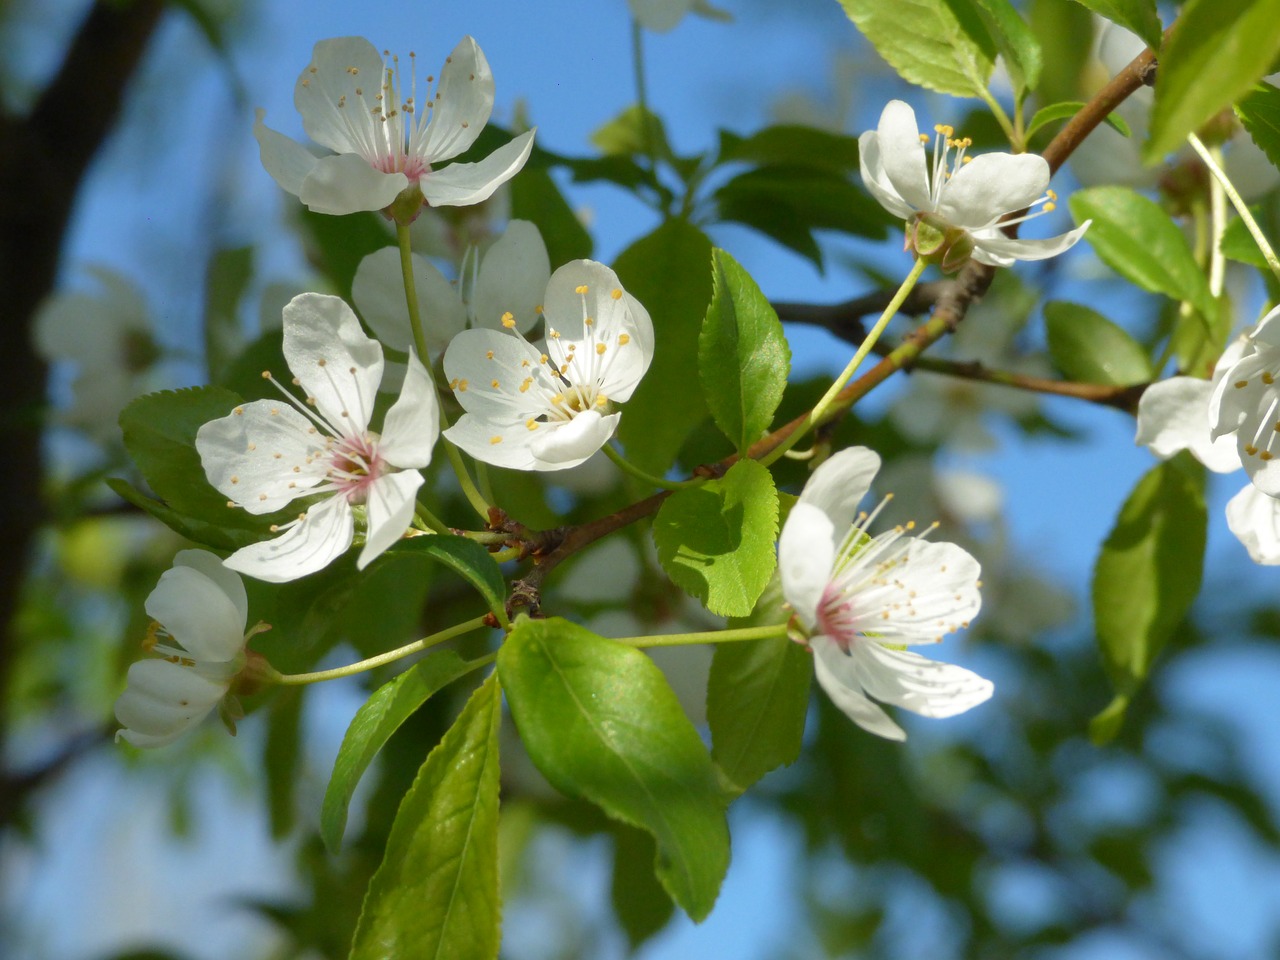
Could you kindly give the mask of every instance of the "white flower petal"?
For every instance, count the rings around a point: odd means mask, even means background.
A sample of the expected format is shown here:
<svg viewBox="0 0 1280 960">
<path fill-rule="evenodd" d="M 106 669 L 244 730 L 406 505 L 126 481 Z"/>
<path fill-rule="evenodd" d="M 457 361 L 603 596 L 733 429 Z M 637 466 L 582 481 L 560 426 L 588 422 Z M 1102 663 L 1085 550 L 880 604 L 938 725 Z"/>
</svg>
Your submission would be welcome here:
<svg viewBox="0 0 1280 960">
<path fill-rule="evenodd" d="M 301 116 L 305 131 L 312 140 L 340 154 L 357 154 L 369 143 L 375 120 L 367 108 L 381 91 L 383 80 L 383 61 L 376 48 L 366 39 L 359 37 L 339 37 L 320 41 L 315 44 L 310 65 L 300 74 L 295 86 L 294 103 Z"/>
<path fill-rule="evenodd" d="M 1211 441 L 1209 426 L 1209 403 L 1214 388 L 1210 382 L 1196 378 L 1178 376 L 1152 384 L 1143 393 L 1139 402 L 1135 443 L 1146 446 L 1159 457 L 1167 459 L 1183 449 L 1190 449 L 1197 459 L 1216 472 L 1227 473 L 1239 469 L 1241 465 L 1233 437 L 1225 436 Z"/>
<path fill-rule="evenodd" d="M 855 519 L 858 505 L 868 492 L 881 464 L 881 458 L 873 451 L 864 447 L 850 447 L 834 454 L 815 469 L 807 481 L 799 499 L 801 503 L 809 504 L 823 511 L 831 520 L 837 542 L 843 538 Z"/>
<path fill-rule="evenodd" d="M 235 603 L 213 580 L 191 566 L 175 566 L 164 572 L 144 604 L 149 617 L 160 623 L 170 634 L 195 660 L 221 662 L 231 661 L 244 645 L 245 620 Z"/>
<path fill-rule="evenodd" d="M 584 462 L 607 442 L 616 430 L 621 414 L 617 413 L 605 416 L 592 409 L 578 414 L 570 421 L 557 424 L 545 424 L 530 432 L 533 437 L 529 448 L 536 460 L 534 470 L 557 470 L 571 468 Z"/>
<path fill-rule="evenodd" d="M 1007 237 L 997 227 L 971 232 L 975 245 L 973 259 L 986 265 L 1006 267 L 1019 260 L 1034 261 L 1051 258 L 1071 248 L 1084 234 L 1091 224 L 1090 219 L 1069 232 L 1048 239 L 1015 239 Z"/>
<path fill-rule="evenodd" d="M 193 669 L 163 659 L 148 659 L 132 664 L 128 672 L 126 689 L 116 701 L 114 711 L 117 719 L 124 727 L 115 736 L 141 748 L 159 747 L 173 742 L 210 712 L 227 692 L 228 685 L 216 683 L 202 676 Z"/>
<path fill-rule="evenodd" d="M 892 644 L 924 644 L 938 642 L 947 634 L 968 625 L 980 610 L 979 576 L 981 572 L 979 562 L 962 548 L 952 543 L 909 539 L 904 560 L 898 565 L 859 588 L 854 599 L 864 631 Z M 873 539 L 880 541 L 896 534 L 882 533 Z"/>
<path fill-rule="evenodd" d="M 344 496 L 337 495 L 315 504 L 308 509 L 304 519 L 278 537 L 244 547 L 232 554 L 224 563 L 229 568 L 267 582 L 287 582 L 320 570 L 347 550 L 353 540 L 354 522 L 351 508 Z"/>
<path fill-rule="evenodd" d="M 529 431 L 522 422 L 499 422 L 466 412 L 454 425 L 444 431 L 445 438 L 477 460 L 496 466 L 519 470 L 530 470 L 541 469 L 531 450 L 534 431 Z"/>
<path fill-rule="evenodd" d="M 895 650 L 872 640 L 855 644 L 851 654 L 859 663 L 859 674 L 867 693 L 879 700 L 890 703 L 927 717 L 944 718 L 966 711 L 990 698 L 993 692 L 993 683 L 968 670 L 952 664 L 931 660 L 913 652 Z"/>
<path fill-rule="evenodd" d="M 503 234 L 486 252 L 481 263 L 474 294 L 473 311 L 478 326 L 501 329 L 503 315 L 510 311 L 516 322 L 516 329 L 523 332 L 533 327 L 539 319 L 537 308 L 542 305 L 551 273 L 549 258 L 545 244 L 536 226 L 528 221 L 512 220 Z"/>
<path fill-rule="evenodd" d="M 423 481 L 421 474 L 414 470 L 386 474 L 369 485 L 367 508 L 368 529 L 366 542 L 357 561 L 357 567 L 362 570 L 401 537 L 412 523 L 415 507 L 415 495 Z"/>
<path fill-rule="evenodd" d="M 1268 312 L 1258 323 L 1251 337 L 1254 342 L 1263 346 L 1280 347 L 1280 305 Z"/>
<path fill-rule="evenodd" d="M 937 211 L 952 225 L 968 229 L 988 226 L 1005 214 L 1028 207 L 1043 196 L 1050 180 L 1050 171 L 1047 161 L 1037 154 L 991 153 L 977 156 L 964 165 L 943 185 Z"/>
<path fill-rule="evenodd" d="M 400 395 L 385 416 L 379 449 L 380 454 L 392 465 L 404 468 L 423 468 L 431 462 L 433 449 L 439 434 L 439 409 L 435 387 L 428 372 L 411 349 L 405 377 Z"/>
<path fill-rule="evenodd" d="M 208 551 L 200 549 L 181 550 L 174 556 L 173 567 L 185 566 L 196 570 L 210 579 L 221 592 L 225 594 L 235 607 L 242 635 L 248 619 L 248 601 L 246 591 L 240 576 L 225 567 L 221 558 Z"/>
<path fill-rule="evenodd" d="M 524 165 L 531 151 L 535 130 L 529 130 L 496 150 L 483 160 L 473 163 L 454 163 L 438 171 L 434 170 L 423 176 L 419 184 L 425 200 L 430 206 L 464 206 L 478 203 L 489 198 L 496 189 L 516 174 Z"/>
<path fill-rule="evenodd" d="M 896 193 L 914 210 L 927 211 L 932 209 L 932 204 L 925 148 L 919 137 L 919 129 L 913 109 L 904 101 L 892 100 L 884 107 L 876 131 L 876 141 L 884 174 Z"/>
<path fill-rule="evenodd" d="M 257 111 L 253 132 L 259 146 L 261 164 L 281 188 L 296 197 L 301 193 L 303 182 L 318 162 L 318 158 L 296 141 L 266 126 L 263 121 L 266 112 L 260 107 Z"/>
<path fill-rule="evenodd" d="M 365 257 L 359 265 L 352 285 L 352 298 L 361 316 L 381 343 L 406 353 L 414 343 L 406 301 L 398 247 L 387 246 Z M 466 312 L 455 286 L 426 258 L 412 253 L 413 274 L 427 346 L 436 354 L 443 350 L 455 335 L 466 328 Z"/>
<path fill-rule="evenodd" d="M 367 160 L 357 154 L 344 153 L 318 159 L 303 181 L 298 192 L 299 199 L 312 211 L 330 215 L 344 215 L 364 211 L 377 211 L 389 206 L 411 182 L 403 172 L 383 172 L 374 168 Z"/>
<path fill-rule="evenodd" d="M 837 542 L 849 527 L 835 528 L 829 515 L 817 506 L 801 501 L 794 505 L 780 535 L 778 547 L 778 568 L 783 595 L 807 630 L 812 630 L 816 622 L 819 603 L 831 577 L 836 556 Z"/>
<path fill-rule="evenodd" d="M 907 735 L 880 707 L 869 700 L 863 691 L 856 663 L 853 658 L 842 653 L 836 644 L 827 638 L 819 636 L 812 639 L 815 673 L 820 684 L 834 704 L 859 726 L 871 733 L 895 741 L 904 741 Z"/>
<path fill-rule="evenodd" d="M 885 171 L 876 131 L 866 131 L 859 138 L 859 147 L 861 175 L 864 185 L 881 205 L 896 216 L 909 221 L 917 211 L 900 196 Z"/>
<path fill-rule="evenodd" d="M 252 514 L 260 515 L 278 510 L 323 480 L 327 466 L 313 455 L 323 447 L 323 439 L 309 420 L 283 400 L 259 400 L 243 405 L 227 416 L 202 425 L 197 432 L 195 444 L 209 482 L 220 492 Z"/>
<path fill-rule="evenodd" d="M 489 119 L 494 101 L 495 87 L 489 64 L 475 40 L 470 36 L 464 36 L 447 59 L 441 71 L 433 102 L 431 119 L 424 133 L 422 143 L 411 145 L 411 151 L 432 164 L 448 160 L 466 151 L 475 141 Z"/>
<path fill-rule="evenodd" d="M 1227 503 L 1226 512 L 1228 527 L 1246 548 L 1254 562 L 1265 565 L 1280 565 L 1280 499 L 1267 495 L 1252 484 L 1248 484 Z"/>
<path fill-rule="evenodd" d="M 547 371 L 539 350 L 519 337 L 487 329 L 474 329 L 461 332 L 450 344 L 443 358 L 444 373 L 458 401 L 466 411 L 482 419 L 511 423 L 546 414 L 550 409 L 544 398 L 545 392 L 561 389 Z M 532 376 L 533 380 L 523 392 L 520 388 Z"/>
<path fill-rule="evenodd" d="M 290 369 L 310 398 L 315 398 L 317 409 L 338 432 L 347 435 L 362 433 L 368 427 L 383 368 L 382 346 L 365 335 L 352 309 L 339 297 L 305 292 L 293 299 L 283 311 L 283 352 Z"/>
</svg>

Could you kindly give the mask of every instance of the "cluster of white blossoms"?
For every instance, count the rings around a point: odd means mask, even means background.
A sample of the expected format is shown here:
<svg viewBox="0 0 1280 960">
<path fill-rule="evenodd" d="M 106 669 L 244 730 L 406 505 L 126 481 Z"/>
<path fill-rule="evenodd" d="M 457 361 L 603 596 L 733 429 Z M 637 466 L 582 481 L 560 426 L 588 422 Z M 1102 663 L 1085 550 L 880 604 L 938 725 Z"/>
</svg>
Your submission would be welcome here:
<svg viewBox="0 0 1280 960">
<path fill-rule="evenodd" d="M 1153 384 L 1144 391 L 1139 403 L 1136 441 L 1164 459 L 1185 449 L 1213 472 L 1231 473 L 1243 468 L 1251 481 L 1227 503 L 1226 516 L 1229 529 L 1244 545 L 1255 562 L 1266 565 L 1280 564 L 1280 468 L 1274 465 L 1280 450 L 1280 389 L 1275 384 L 1280 374 L 1280 307 L 1267 314 L 1254 329 L 1245 331 L 1227 347 L 1216 365 L 1211 381 L 1180 375 Z"/>
<path fill-rule="evenodd" d="M 953 127 L 936 125 L 932 161 L 928 160 L 925 148 L 930 136 L 920 133 L 913 108 L 896 99 L 885 106 L 876 130 L 864 132 L 859 139 L 861 173 L 865 186 L 888 211 L 906 221 L 906 246 L 922 257 L 934 257 L 946 273 L 957 269 L 970 259 L 992 266 L 1006 267 L 1019 260 L 1039 260 L 1055 256 L 1074 246 L 1090 225 L 1088 220 L 1070 232 L 1048 239 L 1017 239 L 1006 236 L 1002 228 L 1053 210 L 1056 195 L 1048 189 L 1050 170 L 1047 161 L 1035 154 L 990 153 L 975 157 L 966 155 L 971 140 L 956 137 Z M 1003 220 L 1010 213 L 1039 206 L 1041 210 L 1019 219 Z"/>
<path fill-rule="evenodd" d="M 906 734 L 871 698 L 929 717 L 949 717 L 986 701 L 994 691 L 991 682 L 961 667 L 928 659 L 905 648 L 911 645 L 935 643 L 954 630 L 967 626 L 980 609 L 979 564 L 969 553 L 954 544 L 928 541 L 901 526 L 874 536 L 867 531 L 881 508 L 858 514 L 857 507 L 869 490 L 882 461 L 868 448 L 854 447 L 837 452 L 814 471 L 785 523 L 779 541 L 779 572 L 783 594 L 807 636 L 819 683 L 844 714 L 866 730 L 889 739 L 902 740 Z"/>
</svg>

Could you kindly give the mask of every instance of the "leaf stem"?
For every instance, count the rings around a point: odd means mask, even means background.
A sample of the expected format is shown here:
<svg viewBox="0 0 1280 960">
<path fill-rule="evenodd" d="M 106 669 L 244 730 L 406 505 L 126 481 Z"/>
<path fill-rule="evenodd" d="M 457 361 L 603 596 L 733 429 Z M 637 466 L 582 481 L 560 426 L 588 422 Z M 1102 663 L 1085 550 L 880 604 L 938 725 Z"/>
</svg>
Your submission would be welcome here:
<svg viewBox="0 0 1280 960">
<path fill-rule="evenodd" d="M 712 643 L 737 642 L 786 636 L 789 624 L 785 623 L 771 625 L 711 631 L 619 638 L 615 638 L 614 642 L 639 648 L 678 646 Z"/>
<path fill-rule="evenodd" d="M 303 685 L 345 677 L 370 670 L 429 648 L 435 645 L 485 626 L 488 614 L 454 626 L 382 654 L 341 667 L 316 672 L 293 674 L 267 674 L 264 679 L 282 685 Z M 488 661 L 483 658 L 473 664 L 479 666 Z"/>
<path fill-rule="evenodd" d="M 429 528 L 438 534 L 446 534 L 450 533 L 450 529 L 424 505 L 420 502 L 415 502 L 415 515 Z"/>
<path fill-rule="evenodd" d="M 606 443 L 602 449 L 606 456 L 616 464 L 620 469 L 648 485 L 665 490 L 678 490 L 699 485 L 702 480 L 673 481 L 664 479 L 648 473 L 625 459 L 611 443 Z"/>
<path fill-rule="evenodd" d="M 1250 211 L 1247 205 L 1227 176 L 1225 172 L 1196 134 L 1190 133 L 1187 139 L 1221 187 L 1241 218 L 1263 255 L 1274 276 L 1280 281 L 1280 261 Z"/>
<path fill-rule="evenodd" d="M 760 459 L 763 465 L 768 466 L 778 459 L 819 422 L 870 352 L 889 322 L 897 313 L 926 267 L 928 262 L 918 258 L 901 285 L 840 375 L 836 379 L 798 427 L 770 452 Z"/>
</svg>

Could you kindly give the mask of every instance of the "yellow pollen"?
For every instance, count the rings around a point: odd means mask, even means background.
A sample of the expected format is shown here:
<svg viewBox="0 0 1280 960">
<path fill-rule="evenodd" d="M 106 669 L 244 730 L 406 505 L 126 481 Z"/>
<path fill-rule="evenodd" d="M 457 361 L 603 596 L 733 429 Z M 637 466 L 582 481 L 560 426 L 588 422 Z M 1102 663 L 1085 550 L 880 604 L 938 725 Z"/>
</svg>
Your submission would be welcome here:
<svg viewBox="0 0 1280 960">
<path fill-rule="evenodd" d="M 1261 378 L 1264 384 L 1270 385 L 1274 383 L 1274 379 L 1273 375 L 1269 372 L 1264 371 L 1261 376 Z"/>
<path fill-rule="evenodd" d="M 490 436 L 489 443 L 492 445 L 496 445 L 502 441 L 502 437 L 498 435 Z"/>
<path fill-rule="evenodd" d="M 1264 461 L 1268 461 L 1272 459 L 1273 455 L 1267 451 L 1263 451 L 1260 455 L 1260 459 Z"/>
<path fill-rule="evenodd" d="M 973 157 L 969 156 L 965 156 L 961 162 L 966 165 L 972 162 Z"/>
<path fill-rule="evenodd" d="M 919 136 L 919 140 L 923 143 L 928 143 L 930 139 L 927 134 L 921 133 L 917 136 Z"/>
<path fill-rule="evenodd" d="M 621 333 L 618 337 L 618 345 L 625 345 L 630 342 L 630 338 L 629 334 L 625 333 Z"/>
<path fill-rule="evenodd" d="M 495 389 L 499 389 L 499 380 L 495 378 L 491 380 L 491 387 Z"/>
<path fill-rule="evenodd" d="M 610 297 L 615 300 L 619 300 L 623 296 L 623 292 L 620 288 L 616 288 L 610 292 Z"/>
<path fill-rule="evenodd" d="M 543 353 L 540 356 L 539 360 L 540 364 L 547 365 L 549 358 L 547 354 Z"/>
<path fill-rule="evenodd" d="M 594 317 L 586 317 L 584 320 L 584 326 L 589 327 L 594 325 L 595 321 Z"/>
<path fill-rule="evenodd" d="M 604 355 L 607 349 L 607 345 L 603 343 L 598 343 L 596 346 L 596 351 L 598 355 Z"/>
<path fill-rule="evenodd" d="M 544 305 L 537 305 L 535 308 L 535 312 L 540 315 L 544 313 Z"/>
<path fill-rule="evenodd" d="M 1258 450 L 1255 446 L 1250 445 L 1246 445 L 1245 451 L 1248 455 L 1252 456 L 1257 454 Z"/>
<path fill-rule="evenodd" d="M 469 385 L 469 381 L 465 379 L 460 379 L 456 388 L 457 392 L 465 392 Z"/>
<path fill-rule="evenodd" d="M 596 399 L 595 404 L 599 407 L 603 407 L 608 403 L 607 398 L 604 394 L 599 394 Z"/>
<path fill-rule="evenodd" d="M 1237 389 L 1246 387 L 1248 384 L 1248 379 L 1237 381 L 1233 384 Z"/>
<path fill-rule="evenodd" d="M 533 377 L 527 377 L 521 384 L 519 388 L 520 393 L 527 392 L 533 382 Z"/>
<path fill-rule="evenodd" d="M 272 376 L 269 370 L 263 370 L 260 375 L 262 379 L 269 380 L 273 377 Z"/>
<path fill-rule="evenodd" d="M 1058 199 L 1058 195 L 1055 190 L 1050 189 L 1046 191 L 1046 195 L 1050 201 L 1055 201 Z"/>
<path fill-rule="evenodd" d="M 490 350 L 486 352 L 486 359 L 490 360 L 494 359 L 494 351 Z"/>
<path fill-rule="evenodd" d="M 551 399 L 552 403 L 556 405 L 562 404 L 566 396 L 562 393 L 556 393 Z"/>
<path fill-rule="evenodd" d="M 589 289 L 587 285 L 583 284 L 575 287 L 575 293 L 581 295 L 585 295 Z"/>
<path fill-rule="evenodd" d="M 239 477 L 234 475 L 230 479 L 231 484 L 239 484 Z"/>
<path fill-rule="evenodd" d="M 532 431 L 538 429 L 538 423 L 535 419 L 531 418 L 526 421 L 525 425 L 528 430 Z"/>
<path fill-rule="evenodd" d="M 515 327 L 516 323 L 514 316 L 510 311 L 503 313 L 501 320 L 504 327 L 510 329 Z"/>
<path fill-rule="evenodd" d="M 326 366 L 327 362 L 325 359 L 322 358 L 317 361 L 317 365 L 321 367 Z"/>
<path fill-rule="evenodd" d="M 1056 204 L 1052 202 L 1048 202 L 1043 205 L 1043 211 L 1047 213 L 1056 210 Z"/>
</svg>

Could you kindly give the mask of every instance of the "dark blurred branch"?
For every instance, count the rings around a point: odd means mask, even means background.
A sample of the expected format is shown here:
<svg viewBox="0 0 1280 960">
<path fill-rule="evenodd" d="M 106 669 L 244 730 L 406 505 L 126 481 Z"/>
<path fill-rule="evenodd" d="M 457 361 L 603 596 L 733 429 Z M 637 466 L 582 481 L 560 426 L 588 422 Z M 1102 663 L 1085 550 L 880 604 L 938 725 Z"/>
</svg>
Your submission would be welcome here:
<svg viewBox="0 0 1280 960">
<path fill-rule="evenodd" d="M 135 0 L 131 3 L 98 3 L 90 10 L 69 48 L 60 69 L 28 115 L 0 115 L 0 290 L 4 290 L 3 315 L 4 344 L 0 352 L 0 408 L 8 469 L 3 494 L 7 506 L 0 519 L 0 697 L 8 692 L 17 647 L 13 622 L 26 574 L 33 537 L 44 517 L 41 500 L 41 435 L 47 370 L 31 347 L 31 323 L 38 305 L 53 288 L 64 239 L 80 183 L 99 148 L 116 124 L 127 87 L 164 8 L 160 0 Z M 0 743 L 4 743 L 3 715 L 0 711 Z M 8 795 L 7 784 L 0 783 L 0 795 Z"/>
</svg>

